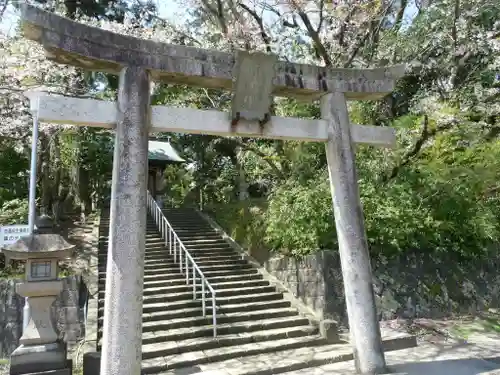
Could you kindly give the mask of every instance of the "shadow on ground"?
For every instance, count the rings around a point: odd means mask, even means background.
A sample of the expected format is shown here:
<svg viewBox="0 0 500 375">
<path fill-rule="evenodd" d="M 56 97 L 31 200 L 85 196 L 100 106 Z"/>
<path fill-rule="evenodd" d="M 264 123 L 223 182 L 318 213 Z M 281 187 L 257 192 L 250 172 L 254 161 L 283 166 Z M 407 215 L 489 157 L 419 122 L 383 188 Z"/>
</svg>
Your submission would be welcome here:
<svg viewBox="0 0 500 375">
<path fill-rule="evenodd" d="M 440 360 L 425 362 L 419 362 L 398 364 L 391 367 L 392 372 L 401 372 L 410 375 L 443 375 L 447 374 L 454 375 L 478 375 L 483 374 L 485 375 L 494 370 L 500 370 L 500 357 L 496 357 L 487 360 L 470 358 L 471 359 L 460 359 Z"/>
</svg>

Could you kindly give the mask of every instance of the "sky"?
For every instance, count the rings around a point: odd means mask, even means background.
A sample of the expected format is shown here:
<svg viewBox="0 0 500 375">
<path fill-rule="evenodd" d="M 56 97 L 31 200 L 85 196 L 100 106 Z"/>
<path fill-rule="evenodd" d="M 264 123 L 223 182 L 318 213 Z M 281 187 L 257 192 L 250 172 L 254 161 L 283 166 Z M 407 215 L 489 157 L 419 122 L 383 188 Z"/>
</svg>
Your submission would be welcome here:
<svg viewBox="0 0 500 375">
<path fill-rule="evenodd" d="M 159 12 L 160 17 L 167 19 L 173 22 L 178 22 L 180 17 L 178 16 L 183 13 L 181 8 L 175 0 L 156 0 L 157 5 Z M 0 33 L 9 33 L 14 31 L 18 21 L 19 17 L 18 13 L 12 5 L 9 5 L 6 10 L 4 14 L 4 18 L 0 22 Z"/>
<path fill-rule="evenodd" d="M 167 19 L 175 23 L 182 22 L 183 19 L 182 14 L 184 13 L 182 8 L 181 8 L 176 0 L 155 0 L 157 5 L 160 17 Z M 9 5 L 5 12 L 4 17 L 0 22 L 0 33 L 10 33 L 14 32 L 19 16 L 13 7 Z M 415 4 L 415 0 L 410 0 L 410 3 L 406 9 L 403 23 L 409 24 L 417 12 L 417 8 Z M 12 0 L 17 1 L 19 0 Z"/>
</svg>

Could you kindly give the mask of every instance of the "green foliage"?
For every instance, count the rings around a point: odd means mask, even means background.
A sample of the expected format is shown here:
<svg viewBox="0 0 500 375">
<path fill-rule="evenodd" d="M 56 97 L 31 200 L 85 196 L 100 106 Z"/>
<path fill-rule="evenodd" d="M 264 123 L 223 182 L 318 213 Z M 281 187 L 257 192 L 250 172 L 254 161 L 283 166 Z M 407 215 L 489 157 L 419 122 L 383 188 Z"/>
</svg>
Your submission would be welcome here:
<svg viewBox="0 0 500 375">
<path fill-rule="evenodd" d="M 453 253 L 462 258 L 471 258 L 485 256 L 490 245 L 500 238 L 500 200 L 494 190 L 498 188 L 500 168 L 500 142 L 490 143 L 479 143 L 472 147 L 461 147 L 464 136 L 444 136 L 437 139 L 434 145 L 426 151 L 426 159 L 420 160 L 399 173 L 396 179 L 381 185 L 377 172 L 387 163 L 382 152 L 366 149 L 361 151 L 358 156 L 360 193 L 363 206 L 368 237 L 373 253 L 381 252 L 388 257 L 415 249 L 426 252 L 444 252 Z M 265 223 L 268 243 L 273 248 L 299 255 L 323 248 L 336 248 L 329 186 L 326 173 L 318 173 L 316 177 L 303 183 L 296 179 L 288 181 L 275 189 L 269 200 Z"/>
<path fill-rule="evenodd" d="M 265 240 L 265 226 L 266 224 L 264 216 L 266 211 L 267 201 L 260 199 L 254 199 L 250 200 L 234 202 L 227 204 L 208 205 L 204 210 L 214 217 L 217 221 L 232 238 L 251 252 L 253 249 L 269 248 L 269 244 Z"/>
<path fill-rule="evenodd" d="M 25 224 L 28 216 L 28 201 L 20 199 L 15 199 L 8 201 L 4 202 L 0 209 L 0 225 L 4 225 Z"/>
<path fill-rule="evenodd" d="M 16 149 L 15 144 L 6 139 L 4 140 L 0 140 L 0 205 L 19 196 L 27 195 L 28 181 L 28 175 L 27 171 L 29 167 L 29 161 L 25 154 Z"/>
<path fill-rule="evenodd" d="M 294 10 L 285 12 L 268 4 L 257 12 L 268 12 L 263 20 L 271 49 L 285 59 L 316 63 L 321 59 L 327 65 L 321 46 L 336 66 L 384 66 L 401 62 L 409 66 L 406 76 L 398 81 L 393 93 L 378 101 L 362 101 L 349 104 L 351 122 L 397 128 L 398 147 L 394 150 L 355 146 L 360 190 L 371 253 L 391 257 L 413 251 L 454 255 L 454 259 L 470 259 L 485 256 L 491 244 L 499 242 L 500 120 L 499 92 L 500 46 L 498 39 L 499 1 L 479 0 L 458 3 L 450 0 L 437 0 L 420 10 L 414 21 L 402 27 L 397 17 L 403 2 L 394 5 L 383 14 L 379 3 L 358 6 L 342 2 L 336 7 L 323 9 L 322 29 L 313 36 L 293 22 L 317 11 L 313 6 L 299 15 Z M 168 134 L 175 146 L 189 162 L 189 169 L 184 165 L 170 165 L 165 172 L 165 192 L 174 206 L 203 204 L 237 241 L 249 248 L 266 247 L 298 256 L 320 249 L 337 248 L 324 144 L 182 134 Z M 66 128 L 56 133 L 49 129 L 41 132 L 59 140 L 60 159 L 50 157 L 50 180 L 57 180 L 58 187 L 72 186 L 74 191 L 91 190 L 99 196 L 106 195 L 111 174 L 113 138 L 110 132 L 88 128 Z M 221 50 L 238 47 L 263 50 L 261 29 L 246 12 L 223 6 L 223 12 L 216 17 L 198 2 L 189 9 L 189 20 L 171 33 L 173 41 Z M 29 155 L 23 133 L 23 144 L 12 138 L 0 141 L 0 218 L 4 224 L 25 222 Z M 7 82 L 44 82 L 69 88 L 83 87 L 83 93 L 106 99 L 115 99 L 118 78 L 103 73 L 81 74 L 44 65 L 44 70 L 15 75 Z M 157 37 L 163 31 L 153 20 L 155 10 L 151 4 L 126 4 L 121 0 L 58 7 L 71 17 L 107 18 L 121 22 L 126 14 L 133 19 L 131 28 L 119 29 L 131 32 L 147 24 Z M 174 85 L 156 84 L 151 103 L 195 108 L 228 110 L 232 96 L 226 91 Z M 273 110 L 275 115 L 316 119 L 320 117 L 319 103 L 305 103 L 287 98 L 276 98 Z M 27 110 L 20 105 L 12 107 L 13 100 L 6 100 L 0 111 L 6 114 L 3 124 L 15 130 L 14 122 Z M 226 25 L 241 24 L 241 30 L 221 30 L 225 16 Z M 240 201 L 240 191 L 246 187 L 250 199 Z M 17 35 L 9 44 L 15 46 L 23 39 Z M 37 56 L 32 65 L 39 66 L 45 59 Z M 46 192 L 53 185 L 47 184 L 42 190 Z M 58 177 L 59 164 L 64 172 Z"/>
<path fill-rule="evenodd" d="M 321 248 L 334 248 L 335 234 L 333 225 L 331 195 L 329 189 L 328 176 L 324 173 L 319 173 L 316 177 L 299 184 L 296 180 L 290 180 L 277 188 L 271 195 L 269 199 L 269 207 L 265 215 L 266 239 L 271 247 L 290 254 L 299 255 L 306 254 Z"/>
<path fill-rule="evenodd" d="M 78 189 L 83 187 L 79 185 L 88 185 L 97 196 L 101 198 L 109 193 L 108 181 L 110 180 L 112 171 L 113 152 L 114 142 L 112 134 L 107 130 L 85 127 L 80 127 L 76 129 L 70 129 L 62 132 L 60 136 L 60 149 L 62 166 L 69 172 L 68 180 L 72 181 L 76 196 L 78 193 Z M 83 172 L 88 177 L 88 181 L 83 182 L 81 177 Z"/>
<path fill-rule="evenodd" d="M 179 166 L 180 165 L 171 164 L 166 167 L 164 171 L 165 187 L 164 191 L 162 192 L 169 200 L 166 204 L 176 207 L 181 206 L 189 200 L 192 190 L 193 178 L 192 174 L 183 165 Z"/>
</svg>

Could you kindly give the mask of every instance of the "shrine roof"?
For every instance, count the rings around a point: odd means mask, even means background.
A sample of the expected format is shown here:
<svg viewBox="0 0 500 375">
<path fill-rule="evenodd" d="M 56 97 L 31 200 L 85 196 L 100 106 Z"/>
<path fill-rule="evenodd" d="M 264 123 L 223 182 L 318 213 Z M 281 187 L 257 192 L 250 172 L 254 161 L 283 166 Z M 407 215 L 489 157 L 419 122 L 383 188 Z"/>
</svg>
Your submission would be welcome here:
<svg viewBox="0 0 500 375">
<path fill-rule="evenodd" d="M 153 160 L 171 162 L 178 162 L 180 163 L 185 161 L 172 146 L 170 142 L 152 141 L 148 141 L 148 160 Z"/>
</svg>

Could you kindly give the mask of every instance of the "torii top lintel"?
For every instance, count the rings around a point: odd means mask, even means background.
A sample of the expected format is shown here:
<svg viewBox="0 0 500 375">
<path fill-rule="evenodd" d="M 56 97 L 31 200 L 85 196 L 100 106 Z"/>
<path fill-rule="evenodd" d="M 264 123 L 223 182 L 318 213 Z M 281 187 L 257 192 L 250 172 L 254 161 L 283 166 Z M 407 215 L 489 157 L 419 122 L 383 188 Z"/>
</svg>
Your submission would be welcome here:
<svg viewBox="0 0 500 375">
<path fill-rule="evenodd" d="M 45 48 L 48 58 L 57 62 L 80 67 L 89 70 L 118 73 L 123 66 L 132 65 L 144 67 L 151 72 L 152 79 L 164 82 L 185 84 L 210 88 L 232 89 L 232 72 L 235 61 L 235 55 L 223 52 L 163 43 L 122 35 L 98 28 L 88 26 L 26 4 L 21 4 L 22 26 L 25 37 L 38 42 Z M 311 65 L 278 61 L 275 72 L 272 95 L 291 97 L 310 100 L 319 98 L 326 92 L 343 92 L 349 100 L 376 99 L 384 96 L 394 89 L 395 81 L 404 75 L 405 67 L 401 65 L 386 68 L 364 69 L 334 69 Z"/>
</svg>

